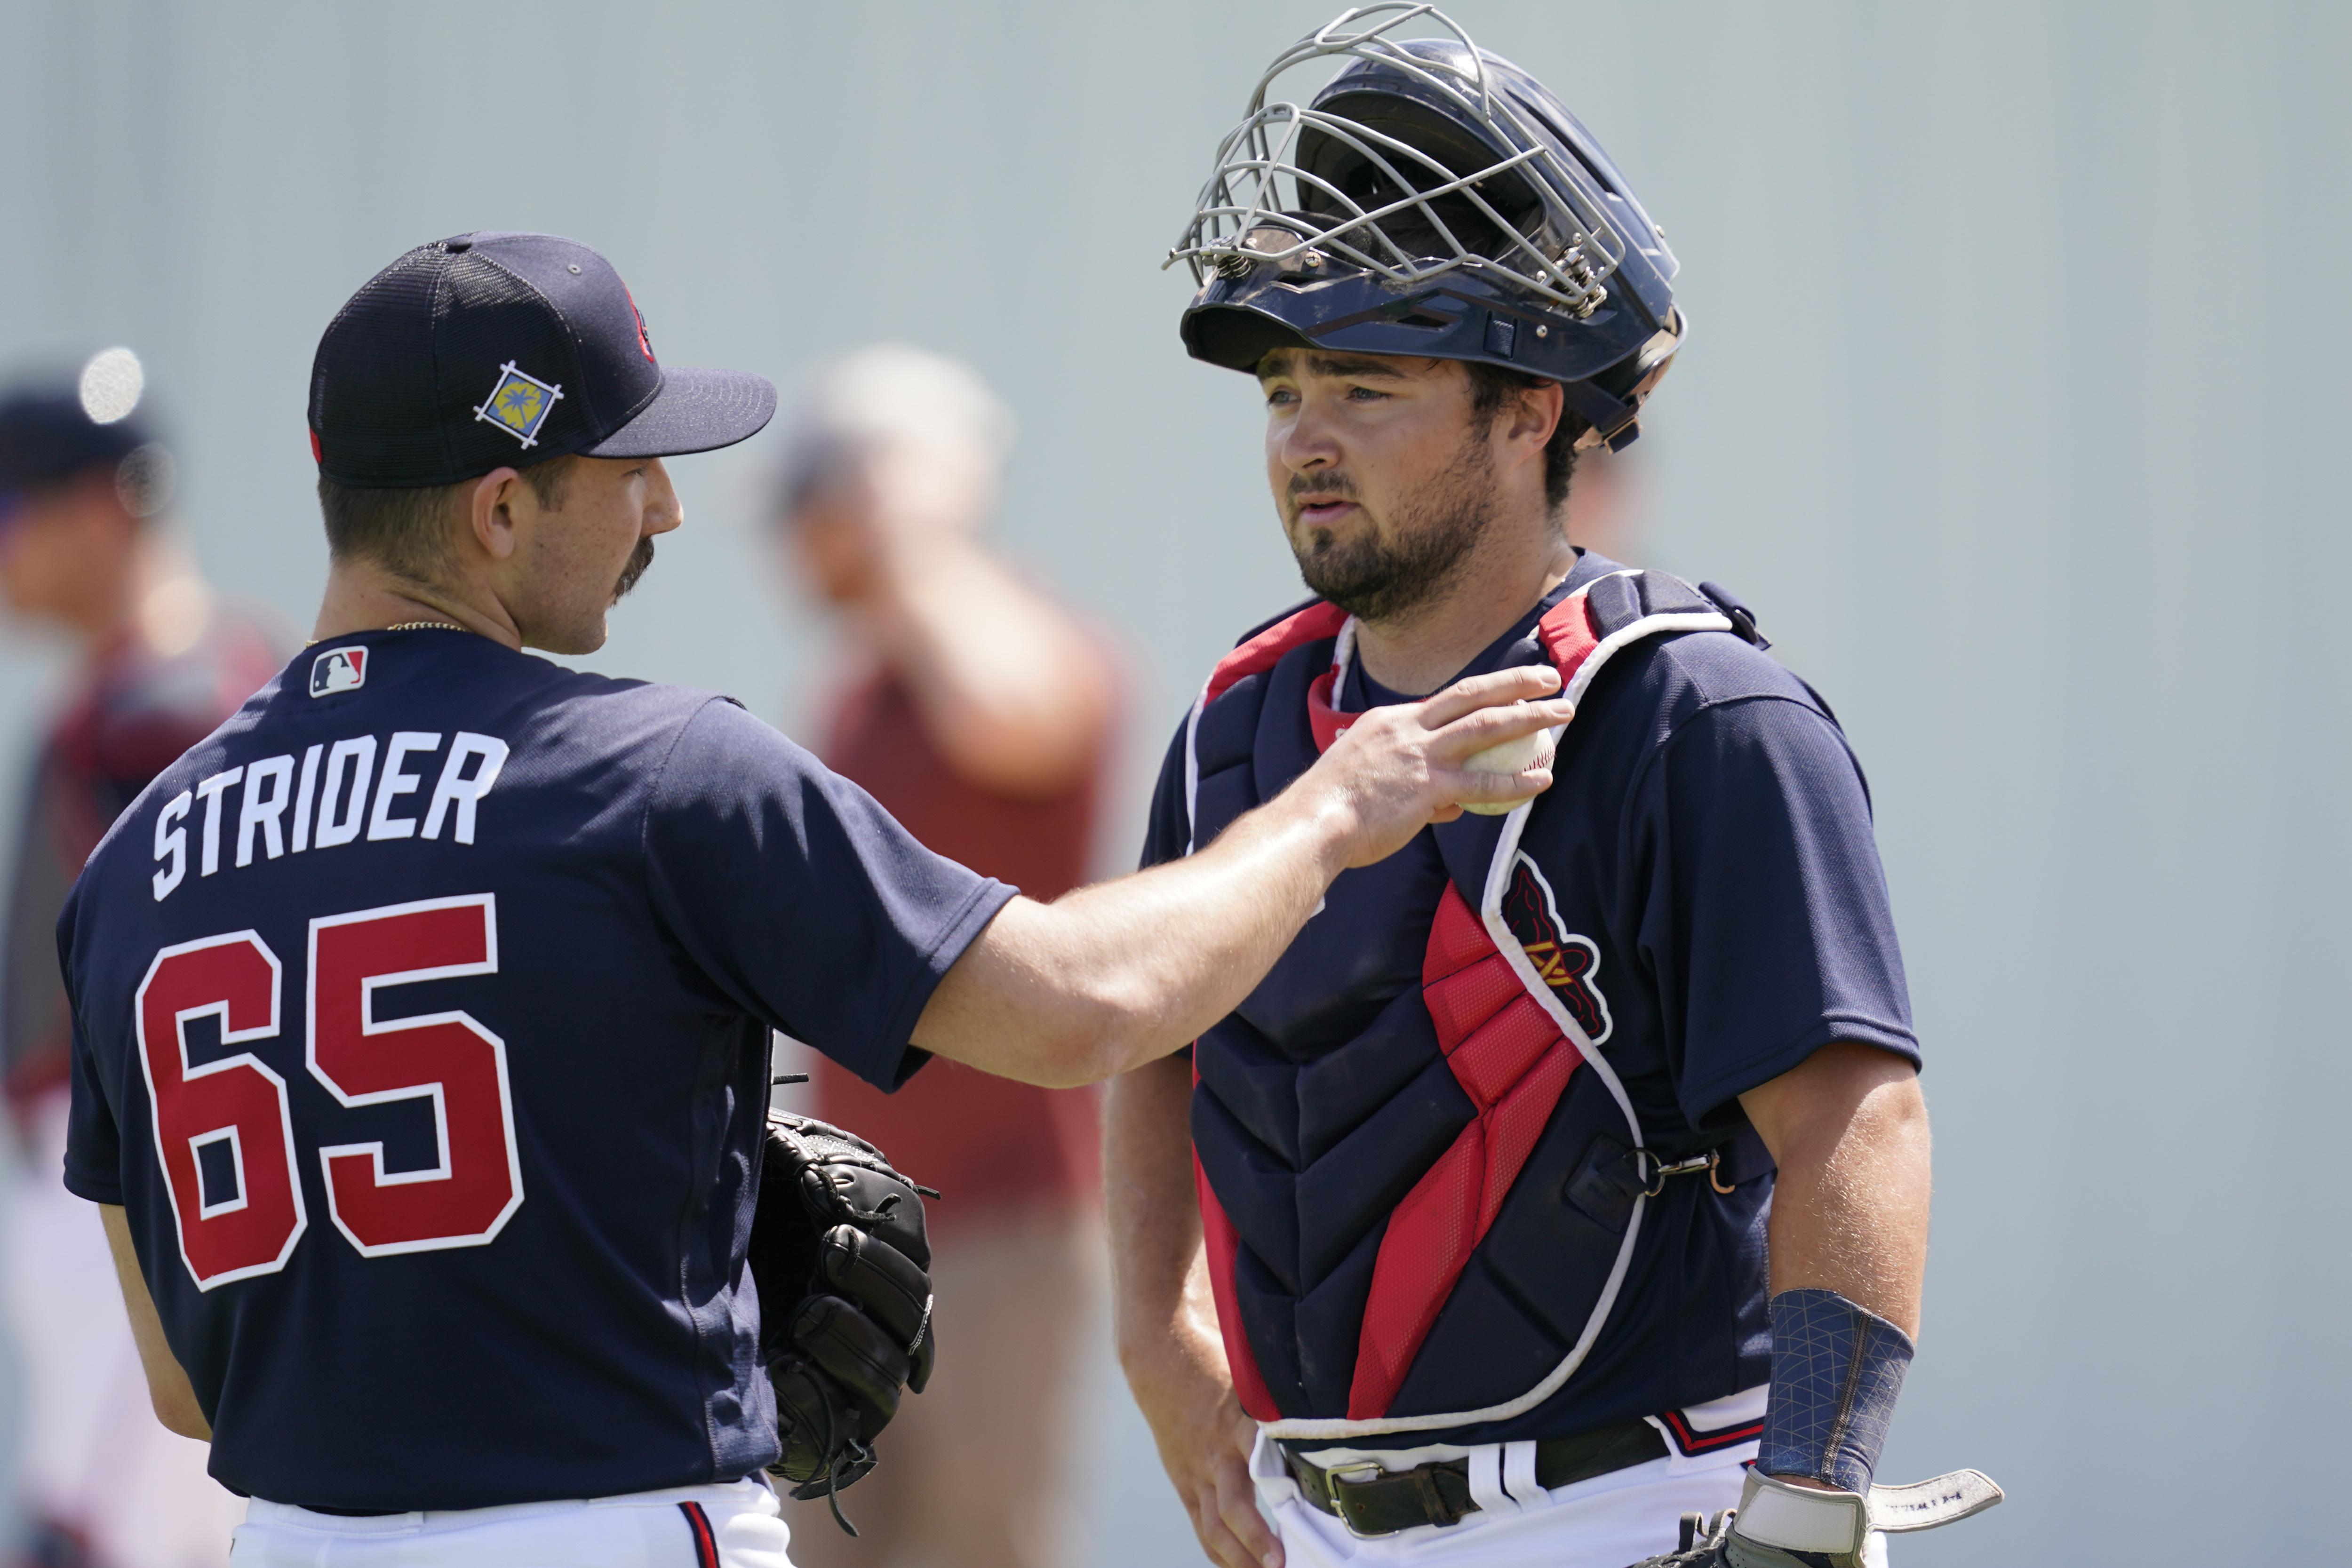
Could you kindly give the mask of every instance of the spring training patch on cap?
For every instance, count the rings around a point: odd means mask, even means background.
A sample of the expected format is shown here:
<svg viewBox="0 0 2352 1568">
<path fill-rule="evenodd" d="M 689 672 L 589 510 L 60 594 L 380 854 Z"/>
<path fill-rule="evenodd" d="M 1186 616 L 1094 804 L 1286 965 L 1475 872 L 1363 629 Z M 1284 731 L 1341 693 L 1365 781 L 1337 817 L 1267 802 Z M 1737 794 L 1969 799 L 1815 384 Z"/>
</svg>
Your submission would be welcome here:
<svg viewBox="0 0 2352 1568">
<path fill-rule="evenodd" d="M 550 384 L 520 371 L 511 361 L 501 366 L 501 375 L 485 403 L 473 410 L 478 420 L 486 422 L 517 437 L 526 450 L 537 444 L 537 434 L 562 392 L 560 384 Z"/>
</svg>

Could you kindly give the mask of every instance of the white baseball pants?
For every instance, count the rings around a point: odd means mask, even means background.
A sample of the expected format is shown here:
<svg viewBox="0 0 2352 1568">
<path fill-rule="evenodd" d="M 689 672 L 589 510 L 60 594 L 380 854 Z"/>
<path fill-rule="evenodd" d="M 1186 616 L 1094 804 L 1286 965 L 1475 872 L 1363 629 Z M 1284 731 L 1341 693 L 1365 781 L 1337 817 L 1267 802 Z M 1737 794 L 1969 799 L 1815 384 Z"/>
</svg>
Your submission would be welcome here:
<svg viewBox="0 0 2352 1568">
<path fill-rule="evenodd" d="M 362 1518 L 337 1517 L 256 1499 L 231 1539 L 231 1568 L 789 1568 L 788 1534 L 772 1491 L 755 1479 L 598 1499 Z"/>
<path fill-rule="evenodd" d="M 1670 1451 L 1668 1456 L 1550 1491 L 1533 1485 L 1534 1444 L 1486 1445 L 1467 1450 L 1474 1497 L 1482 1508 L 1452 1527 L 1423 1526 L 1370 1541 L 1353 1537 L 1340 1521 L 1306 1501 L 1274 1445 L 1260 1436 L 1250 1462 L 1260 1508 L 1278 1534 L 1288 1568 L 1622 1568 L 1675 1549 L 1683 1512 L 1712 1514 L 1738 1506 L 1747 1464 L 1757 1453 L 1755 1441 L 1694 1457 Z M 1885 1537 L 1873 1535 L 1864 1557 L 1872 1568 L 1885 1568 Z"/>
</svg>

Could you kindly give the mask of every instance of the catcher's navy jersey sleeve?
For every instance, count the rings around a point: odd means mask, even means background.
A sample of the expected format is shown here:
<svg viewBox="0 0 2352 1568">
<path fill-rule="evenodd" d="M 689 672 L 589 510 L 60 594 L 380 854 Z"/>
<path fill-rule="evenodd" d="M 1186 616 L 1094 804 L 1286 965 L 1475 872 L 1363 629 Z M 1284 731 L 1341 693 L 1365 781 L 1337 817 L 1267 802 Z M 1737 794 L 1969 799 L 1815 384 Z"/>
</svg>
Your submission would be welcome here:
<svg viewBox="0 0 2352 1568">
<path fill-rule="evenodd" d="M 916 1019 L 947 969 L 1014 893 L 925 849 L 862 789 L 817 765 L 802 748 L 730 702 L 713 700 L 685 727 L 655 789 L 647 823 L 647 873 L 655 907 L 702 975 L 723 988 L 733 1003 L 886 1089 L 895 1087 L 929 1058 L 907 1046 Z"/>
<path fill-rule="evenodd" d="M 1142 870 L 1182 857 L 1186 852 L 1189 831 L 1185 796 L 1185 752 L 1189 727 L 1180 724 L 1163 763 L 1149 810 L 1144 845 L 1139 866 Z"/>
<path fill-rule="evenodd" d="M 1779 695 L 1757 695 L 1707 705 L 1680 723 L 1637 779 L 1631 852 L 1647 867 L 1638 946 L 1655 981 L 1663 1036 L 1680 1107 L 1695 1127 L 1718 1124 L 1727 1101 L 1791 1069 L 1833 1040 L 1866 1042 L 1918 1062 L 1905 981 L 1863 778 L 1838 729 L 1814 706 Z"/>
</svg>

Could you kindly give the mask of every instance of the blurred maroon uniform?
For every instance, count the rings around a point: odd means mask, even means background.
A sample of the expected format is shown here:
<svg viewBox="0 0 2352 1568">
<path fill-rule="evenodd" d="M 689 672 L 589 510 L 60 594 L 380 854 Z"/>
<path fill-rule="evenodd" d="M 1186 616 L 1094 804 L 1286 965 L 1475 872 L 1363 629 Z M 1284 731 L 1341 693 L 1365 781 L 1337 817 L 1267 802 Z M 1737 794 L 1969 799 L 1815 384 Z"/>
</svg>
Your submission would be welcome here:
<svg viewBox="0 0 2352 1568">
<path fill-rule="evenodd" d="M 984 1074 L 952 1061 L 935 1061 L 901 1090 L 887 1096 L 820 1058 L 813 1072 L 820 1115 L 877 1142 L 917 1178 L 948 1195 L 928 1216 L 933 1233 L 951 1242 L 972 1221 L 1030 1206 L 1077 1207 L 1097 1185 L 1099 1144 L 1094 1090 L 1048 1090 Z M 1102 769 L 1098 753 L 1071 785 L 1055 793 L 1024 798 L 992 791 L 959 779 L 926 734 L 909 692 L 897 675 L 884 672 L 851 689 L 839 704 L 824 760 L 833 769 L 867 790 L 925 846 L 1040 900 L 1050 900 L 1086 882 Z"/>
<path fill-rule="evenodd" d="M 25 1356 L 22 1561 L 49 1568 L 201 1568 L 226 1561 L 227 1532 L 242 1515 L 242 1503 L 205 1477 L 205 1446 L 167 1433 L 152 1416 L 129 1327 L 112 1291 L 113 1270 L 93 1207 L 58 1182 L 67 1124 L 70 1030 L 54 929 L 69 889 L 107 828 L 151 780 L 211 732 L 277 672 L 289 642 L 250 615 L 214 601 L 201 633 L 183 650 L 165 653 L 136 633 L 114 641 L 86 664 L 38 748 L 14 856 L 0 973 L 0 1070 L 26 1163 L 6 1207 L 8 1285 L 0 1311 Z"/>
<path fill-rule="evenodd" d="M 125 637 L 96 656 L 44 738 L 29 786 L 8 901 L 5 977 L 0 977 L 0 1067 L 9 1102 L 20 1114 L 46 1091 L 64 1089 L 68 1066 L 69 1026 L 53 929 L 72 883 L 108 827 L 147 783 L 237 709 L 244 700 L 276 674 L 288 649 L 252 615 L 215 602 L 202 633 L 185 650 L 166 655 L 138 636 Z"/>
</svg>

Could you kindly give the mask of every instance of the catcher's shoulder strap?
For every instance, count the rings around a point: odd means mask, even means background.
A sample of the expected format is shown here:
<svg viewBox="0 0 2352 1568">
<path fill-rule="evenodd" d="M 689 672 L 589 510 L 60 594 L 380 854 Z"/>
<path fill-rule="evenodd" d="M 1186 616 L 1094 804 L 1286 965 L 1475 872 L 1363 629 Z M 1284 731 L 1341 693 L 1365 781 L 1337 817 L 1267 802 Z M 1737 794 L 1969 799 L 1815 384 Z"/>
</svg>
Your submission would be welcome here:
<svg viewBox="0 0 2352 1568">
<path fill-rule="evenodd" d="M 1202 723 L 1208 710 L 1231 695 L 1239 703 L 1234 689 L 1251 676 L 1266 674 L 1290 652 L 1316 641 L 1339 637 L 1352 622 L 1346 612 L 1316 599 L 1265 624 L 1245 637 L 1213 667 L 1187 718 L 1183 742 L 1187 855 L 1202 842 L 1200 803 L 1202 771 Z"/>
<path fill-rule="evenodd" d="M 1578 702 L 1608 661 L 1622 649 L 1664 632 L 1729 631 L 1760 648 L 1770 645 L 1757 631 L 1755 617 L 1734 595 L 1712 582 L 1696 587 L 1662 571 L 1625 569 L 1604 575 L 1565 596 L 1538 620 L 1538 643 L 1561 673 L 1563 696 Z M 1189 850 L 1197 846 L 1202 714 L 1246 679 L 1271 671 L 1291 651 L 1323 640 L 1332 643 L 1332 668 L 1315 682 L 1309 696 L 1309 716 L 1318 751 L 1328 747 L 1355 717 L 1332 707 L 1354 645 L 1354 619 L 1336 605 L 1314 599 L 1252 631 L 1214 666 L 1188 719 L 1184 744 Z"/>
<path fill-rule="evenodd" d="M 1204 685 L 1201 704 L 1211 705 L 1245 677 L 1269 670 L 1291 649 L 1320 638 L 1336 636 L 1351 619 L 1345 611 L 1318 598 L 1304 602 L 1264 623 L 1243 637 L 1215 665 Z"/>
<path fill-rule="evenodd" d="M 1604 575 L 1559 601 L 1537 622 L 1537 640 L 1562 675 L 1562 696 L 1578 703 L 1610 659 L 1622 649 L 1663 633 L 1704 631 L 1729 632 L 1762 647 L 1752 614 L 1733 597 L 1712 583 L 1699 589 L 1663 571 L 1629 570 Z"/>
</svg>

